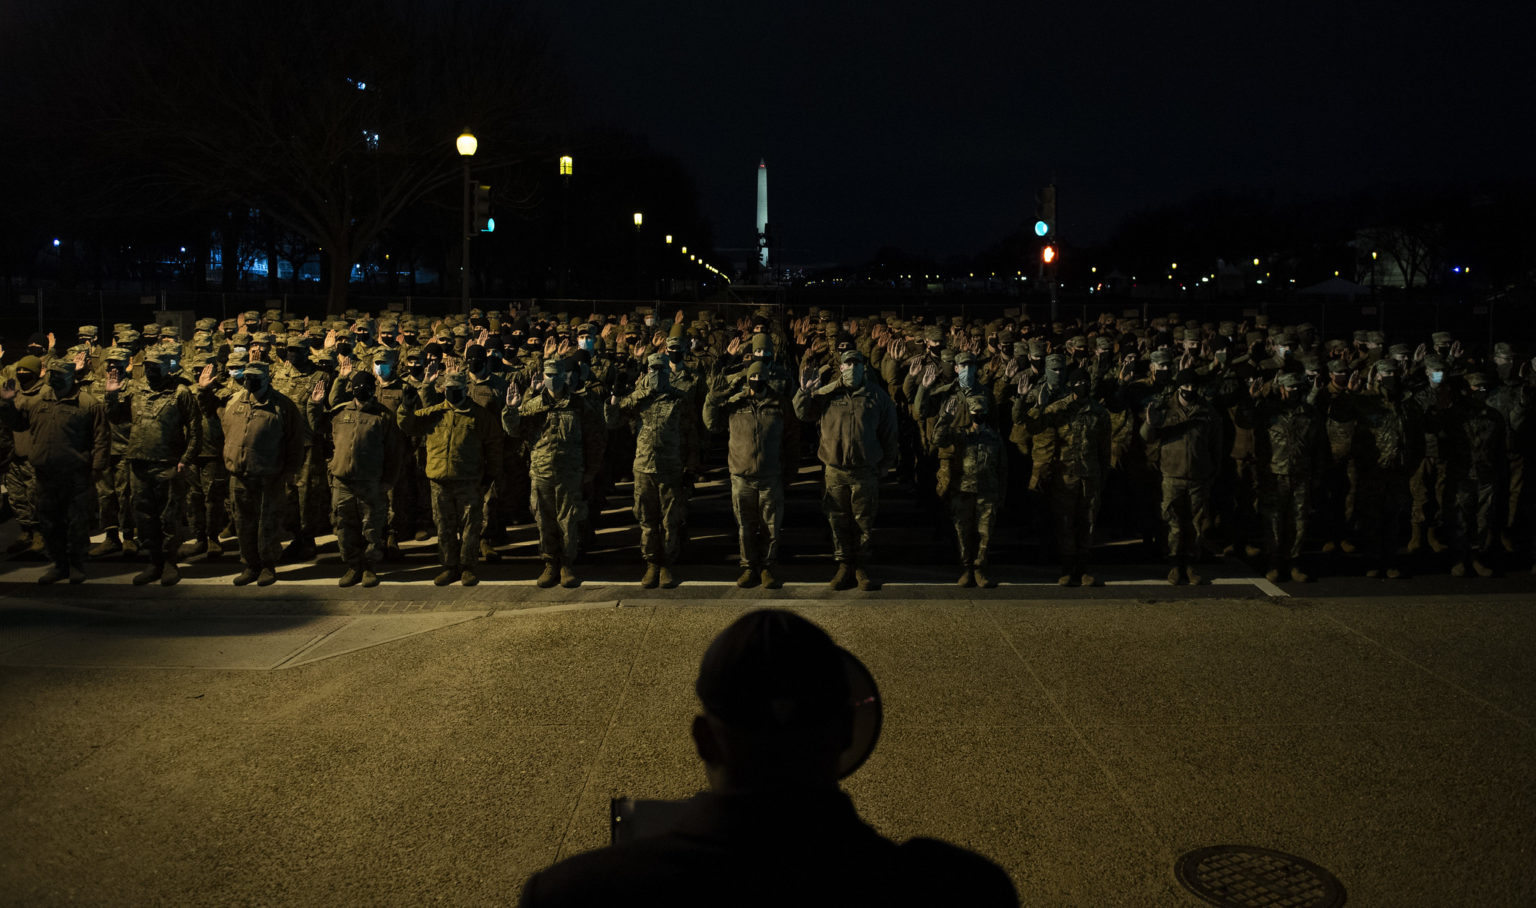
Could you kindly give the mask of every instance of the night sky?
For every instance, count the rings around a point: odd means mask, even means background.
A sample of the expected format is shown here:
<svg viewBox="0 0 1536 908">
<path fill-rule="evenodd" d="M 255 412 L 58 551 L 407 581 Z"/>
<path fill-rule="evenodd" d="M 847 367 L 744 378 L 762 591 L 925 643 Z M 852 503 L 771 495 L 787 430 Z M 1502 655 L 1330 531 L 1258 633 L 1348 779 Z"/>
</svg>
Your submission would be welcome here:
<svg viewBox="0 0 1536 908">
<path fill-rule="evenodd" d="M 694 174 L 720 248 L 752 244 L 756 166 L 764 156 L 770 169 L 770 213 L 789 264 L 860 263 L 885 244 L 941 259 L 980 252 L 1034 217 L 1034 191 L 1056 179 L 1063 238 L 1085 244 L 1107 239 L 1127 214 L 1215 189 L 1272 194 L 1281 203 L 1343 193 L 1385 181 L 1444 181 L 1469 176 L 1529 176 L 1536 75 L 1530 42 L 1536 16 L 1502 7 L 1421 2 L 1365 4 L 1329 2 L 1112 5 L 1090 2 L 1031 5 L 995 2 L 736 2 L 680 0 L 651 4 L 542 0 L 551 29 L 587 111 L 648 136 L 655 148 L 678 157 Z"/>
</svg>

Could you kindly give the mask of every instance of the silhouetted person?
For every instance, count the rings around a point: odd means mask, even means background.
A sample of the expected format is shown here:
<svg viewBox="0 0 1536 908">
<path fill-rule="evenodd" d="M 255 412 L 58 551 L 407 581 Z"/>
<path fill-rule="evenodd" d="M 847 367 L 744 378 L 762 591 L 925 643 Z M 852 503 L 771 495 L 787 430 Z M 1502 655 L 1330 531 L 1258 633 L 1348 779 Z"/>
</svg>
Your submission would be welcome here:
<svg viewBox="0 0 1536 908">
<path fill-rule="evenodd" d="M 1017 896 L 1005 871 L 981 856 L 935 839 L 912 839 L 898 846 L 863 822 L 837 783 L 872 750 L 879 723 L 856 715 L 855 698 L 873 699 L 873 689 L 854 694 L 852 678 L 868 674 L 818 626 L 788 611 L 762 609 L 743 616 L 720 634 L 704 654 L 695 688 L 704 711 L 692 721 L 692 738 L 708 774 L 710 790 L 690 800 L 671 830 L 569 858 L 531 877 L 522 893 L 522 906 L 597 905 L 739 906 L 744 905 L 1017 905 Z"/>
</svg>

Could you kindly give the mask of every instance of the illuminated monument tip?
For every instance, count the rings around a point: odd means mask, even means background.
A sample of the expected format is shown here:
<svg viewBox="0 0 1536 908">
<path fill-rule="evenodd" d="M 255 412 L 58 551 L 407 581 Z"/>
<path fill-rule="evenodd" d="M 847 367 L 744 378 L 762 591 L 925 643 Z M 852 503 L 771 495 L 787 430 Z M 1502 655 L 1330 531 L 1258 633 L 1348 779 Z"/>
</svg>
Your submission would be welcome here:
<svg viewBox="0 0 1536 908">
<path fill-rule="evenodd" d="M 759 249 L 758 257 L 760 267 L 766 267 L 768 263 L 768 250 L 766 239 L 768 226 L 768 207 L 766 159 L 760 159 L 757 182 L 757 214 L 756 221 Z"/>
</svg>

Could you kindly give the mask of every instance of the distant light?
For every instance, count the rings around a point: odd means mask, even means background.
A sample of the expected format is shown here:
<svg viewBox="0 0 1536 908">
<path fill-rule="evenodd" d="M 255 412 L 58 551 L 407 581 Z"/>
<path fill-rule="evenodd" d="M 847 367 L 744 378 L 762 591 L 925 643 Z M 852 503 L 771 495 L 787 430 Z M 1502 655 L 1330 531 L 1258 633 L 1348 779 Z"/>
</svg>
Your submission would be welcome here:
<svg viewBox="0 0 1536 908">
<path fill-rule="evenodd" d="M 1336 277 L 1340 276 L 1339 275 L 1339 271 L 1337 270 L 1335 270 L 1334 275 Z"/>
<path fill-rule="evenodd" d="M 680 252 L 680 254 L 687 254 L 688 252 L 688 247 L 684 246 L 682 246 Z"/>
<path fill-rule="evenodd" d="M 59 238 L 54 238 L 52 241 L 52 245 L 57 248 L 62 244 Z M 185 251 L 183 247 L 183 252 Z"/>
<path fill-rule="evenodd" d="M 665 235 L 665 243 L 669 245 L 673 243 L 673 235 Z"/>
<path fill-rule="evenodd" d="M 1453 272 L 1459 274 L 1462 272 L 1462 268 L 1459 266 L 1453 267 Z"/>
<path fill-rule="evenodd" d="M 1373 261 L 1378 259 L 1378 252 L 1373 250 L 1371 254 Z"/>
<path fill-rule="evenodd" d="M 181 253 L 185 253 L 186 251 L 186 247 L 182 246 L 184 247 L 180 247 L 180 251 Z M 56 240 L 56 244 L 57 246 L 57 242 Z"/>
<path fill-rule="evenodd" d="M 457 150 L 460 155 L 465 157 L 472 156 L 476 153 L 478 145 L 476 137 L 466 129 L 456 140 L 455 144 Z"/>
<path fill-rule="evenodd" d="M 1096 266 L 1092 266 L 1090 270 L 1091 270 L 1091 273 L 1095 273 L 1098 271 L 1097 270 Z"/>
<path fill-rule="evenodd" d="M 1044 220 L 1036 220 L 1034 227 L 1034 231 L 1038 237 L 1045 237 L 1049 231 L 1049 225 Z"/>
<path fill-rule="evenodd" d="M 360 81 L 356 83 L 356 88 L 361 91 L 367 89 L 367 83 Z"/>
<path fill-rule="evenodd" d="M 573 158 L 568 155 L 559 158 L 559 173 L 563 176 L 571 176 L 573 171 Z"/>
<path fill-rule="evenodd" d="M 643 213 L 638 211 L 633 214 L 633 223 L 636 228 L 641 228 L 643 225 Z"/>
<path fill-rule="evenodd" d="M 1171 264 L 1171 270 L 1176 270 L 1178 266 L 1179 265 L 1175 262 Z"/>
<path fill-rule="evenodd" d="M 489 233 L 494 232 L 495 228 L 495 222 L 493 217 L 488 217 L 486 220 L 486 225 L 482 231 L 482 232 Z"/>
<path fill-rule="evenodd" d="M 1263 284 L 1263 280 L 1259 278 L 1256 282 L 1256 284 L 1262 285 Z"/>
<path fill-rule="evenodd" d="M 1256 257 L 1256 258 L 1253 259 L 1253 265 L 1255 266 L 1259 266 L 1260 264 L 1260 259 Z"/>
</svg>

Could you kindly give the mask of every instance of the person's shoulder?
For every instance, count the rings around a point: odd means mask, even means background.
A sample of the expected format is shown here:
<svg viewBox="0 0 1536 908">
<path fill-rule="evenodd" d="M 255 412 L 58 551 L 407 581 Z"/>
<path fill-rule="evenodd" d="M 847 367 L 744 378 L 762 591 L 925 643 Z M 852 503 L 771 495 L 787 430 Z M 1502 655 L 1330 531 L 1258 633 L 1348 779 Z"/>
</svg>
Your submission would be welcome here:
<svg viewBox="0 0 1536 908">
<path fill-rule="evenodd" d="M 1018 905 L 1019 899 L 1011 878 L 999 865 L 977 853 L 938 839 L 914 838 L 897 845 L 898 862 L 910 876 L 911 894 L 919 901 L 927 894 L 932 894 L 942 902 L 972 906 Z"/>
</svg>

